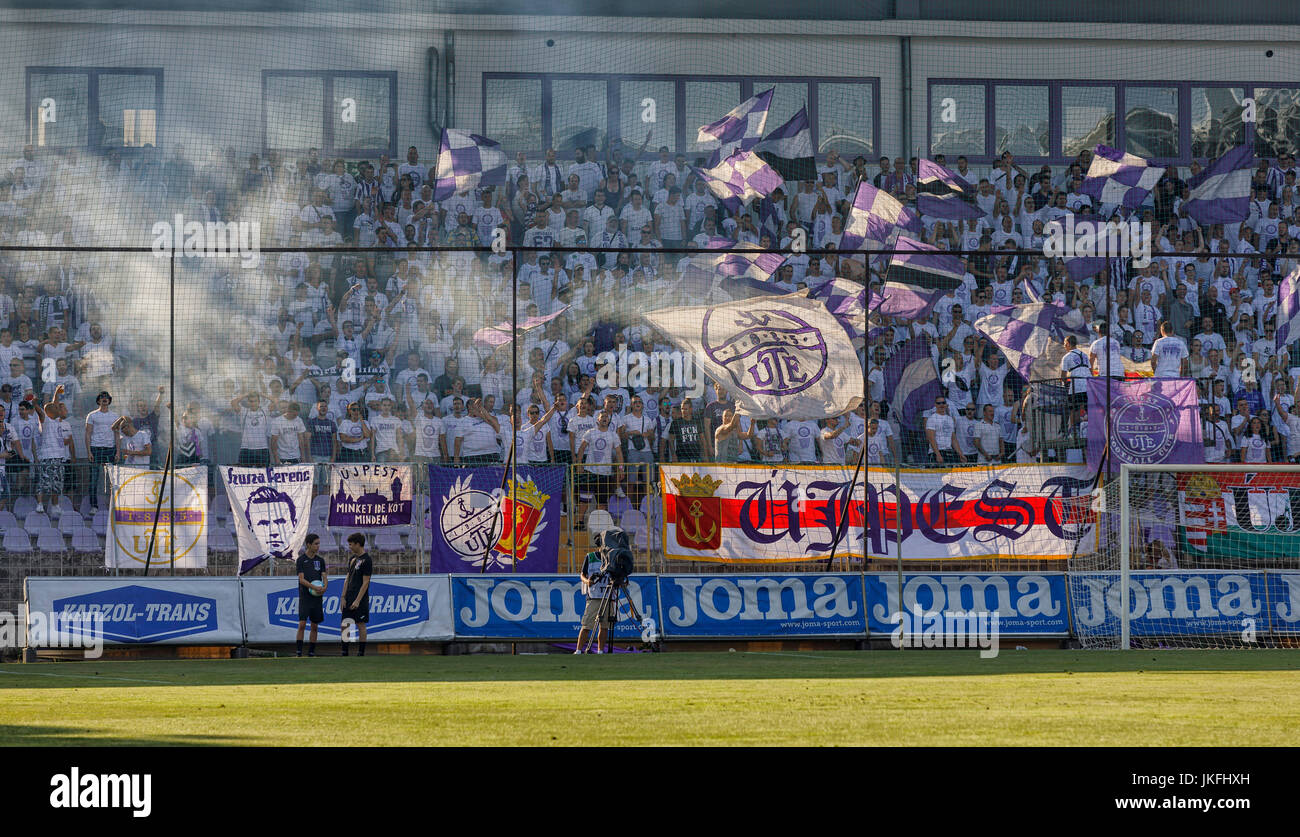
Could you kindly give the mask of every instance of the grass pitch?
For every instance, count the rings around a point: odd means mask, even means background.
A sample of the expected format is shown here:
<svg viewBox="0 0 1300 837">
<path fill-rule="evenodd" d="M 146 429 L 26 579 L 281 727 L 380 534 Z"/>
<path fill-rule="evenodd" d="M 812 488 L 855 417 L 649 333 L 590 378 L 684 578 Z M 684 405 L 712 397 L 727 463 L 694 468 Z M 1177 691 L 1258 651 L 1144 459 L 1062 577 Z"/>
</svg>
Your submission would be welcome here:
<svg viewBox="0 0 1300 837">
<path fill-rule="evenodd" d="M 145 662 L 88 662 L 0 666 L 0 745 L 559 745 L 1290 745 L 1300 738 L 1300 651 L 1161 651 L 1138 652 L 1005 652 L 994 660 L 980 660 L 976 652 L 669 653 L 602 656 L 380 656 Z"/>
</svg>

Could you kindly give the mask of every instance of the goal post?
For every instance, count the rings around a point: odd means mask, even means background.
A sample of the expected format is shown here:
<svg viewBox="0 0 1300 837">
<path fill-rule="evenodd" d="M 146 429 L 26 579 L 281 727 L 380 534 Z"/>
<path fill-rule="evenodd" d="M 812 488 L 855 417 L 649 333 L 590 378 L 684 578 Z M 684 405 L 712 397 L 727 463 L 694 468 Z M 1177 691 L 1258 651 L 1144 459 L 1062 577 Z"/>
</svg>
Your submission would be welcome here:
<svg viewBox="0 0 1300 837">
<path fill-rule="evenodd" d="M 1220 648 L 1280 647 L 1300 644 L 1300 464 L 1211 464 L 1199 465 L 1122 465 L 1117 476 L 1100 482 L 1093 498 L 1095 531 L 1070 560 L 1069 585 L 1076 635 L 1083 647 L 1130 649 L 1135 647 Z"/>
</svg>

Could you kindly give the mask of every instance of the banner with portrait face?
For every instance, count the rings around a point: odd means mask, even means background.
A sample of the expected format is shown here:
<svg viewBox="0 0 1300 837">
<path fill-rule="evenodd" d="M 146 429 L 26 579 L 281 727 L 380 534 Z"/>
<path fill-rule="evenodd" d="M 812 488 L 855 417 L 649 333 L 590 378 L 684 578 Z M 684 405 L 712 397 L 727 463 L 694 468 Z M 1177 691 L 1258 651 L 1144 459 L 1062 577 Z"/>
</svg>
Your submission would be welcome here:
<svg viewBox="0 0 1300 837">
<path fill-rule="evenodd" d="M 241 575 L 269 558 L 293 560 L 302 548 L 309 528 L 314 466 L 309 464 L 269 468 L 227 467 L 220 468 L 236 528 Z"/>
<path fill-rule="evenodd" d="M 207 568 L 207 470 L 204 465 L 177 469 L 174 476 L 164 479 L 163 472 L 142 467 L 122 466 L 106 466 L 111 490 L 108 529 L 105 541 L 105 566 L 110 569 L 155 567 L 170 566 L 190 569 Z M 152 551 L 149 545 L 156 538 Z M 176 561 L 172 565 L 173 549 Z"/>
</svg>

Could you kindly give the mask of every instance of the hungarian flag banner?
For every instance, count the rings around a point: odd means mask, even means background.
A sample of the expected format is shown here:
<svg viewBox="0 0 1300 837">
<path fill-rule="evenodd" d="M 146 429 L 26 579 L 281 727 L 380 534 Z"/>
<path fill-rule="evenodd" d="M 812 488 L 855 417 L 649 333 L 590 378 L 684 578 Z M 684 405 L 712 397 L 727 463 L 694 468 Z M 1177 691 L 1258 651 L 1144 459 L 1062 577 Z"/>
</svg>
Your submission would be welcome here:
<svg viewBox="0 0 1300 837">
<path fill-rule="evenodd" d="M 854 469 L 835 466 L 808 466 L 775 470 L 766 466 L 677 463 L 659 467 L 664 508 L 662 540 L 665 558 L 726 563 L 778 563 L 828 559 L 844 514 L 850 514 L 848 525 L 835 552 L 837 557 L 863 557 L 863 483 L 860 476 L 856 493 L 850 489 Z"/>
<path fill-rule="evenodd" d="M 1248 568 L 1252 561 L 1267 562 L 1274 567 L 1277 560 L 1293 560 L 1300 556 L 1300 540 L 1296 536 L 1300 521 L 1300 473 L 1278 472 L 1229 472 L 1198 471 L 1177 473 L 1178 510 L 1178 543 L 1184 556 L 1197 562 L 1228 562 L 1235 566 Z M 1140 515 L 1142 519 L 1171 520 L 1173 509 L 1149 508 Z M 1158 523 L 1143 533 L 1168 538 L 1168 532 L 1153 531 Z"/>
</svg>

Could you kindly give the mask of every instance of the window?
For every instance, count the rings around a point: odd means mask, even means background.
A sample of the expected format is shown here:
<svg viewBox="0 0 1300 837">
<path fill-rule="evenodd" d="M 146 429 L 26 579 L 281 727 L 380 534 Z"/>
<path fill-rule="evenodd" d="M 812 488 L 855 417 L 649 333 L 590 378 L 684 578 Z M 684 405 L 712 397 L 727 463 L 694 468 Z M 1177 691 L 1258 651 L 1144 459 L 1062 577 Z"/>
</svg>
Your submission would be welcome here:
<svg viewBox="0 0 1300 837">
<path fill-rule="evenodd" d="M 579 146 L 594 145 L 599 149 L 604 147 L 607 135 L 608 113 L 608 85 L 605 80 L 571 79 L 552 79 L 551 84 L 551 133 L 550 144 L 560 152 L 570 152 Z"/>
<path fill-rule="evenodd" d="M 802 108 L 812 103 L 809 97 L 809 84 L 790 82 L 770 82 L 756 79 L 752 84 L 753 93 L 758 94 L 770 88 L 774 90 L 766 123 L 766 132 L 770 132 L 788 122 Z M 808 115 L 811 119 L 811 109 Z"/>
<path fill-rule="evenodd" d="M 511 160 L 515 151 L 535 149 L 545 144 L 542 134 L 542 83 L 540 79 L 487 79 L 485 83 L 485 135 L 501 144 Z"/>
<path fill-rule="evenodd" d="M 159 113 L 162 96 L 162 71 L 156 69 L 100 68 L 28 68 L 27 82 L 29 141 L 39 147 L 137 148 L 160 145 Z"/>
<path fill-rule="evenodd" d="M 869 158 L 875 155 L 873 126 L 874 118 L 874 87 L 870 84 L 844 83 L 819 83 L 817 103 L 817 153 L 824 154 L 836 149 L 845 160 L 851 160 L 859 154 Z"/>
<path fill-rule="evenodd" d="M 653 150 L 665 145 L 673 149 L 677 145 L 676 134 L 677 117 L 675 83 L 671 81 L 638 81 L 619 81 L 619 134 L 625 147 L 631 152 L 641 147 L 649 133 L 648 149 Z M 653 113 L 653 121 L 644 120 Z"/>
<path fill-rule="evenodd" d="M 1242 120 L 1242 101 L 1246 96 L 1244 88 L 1220 87 L 1191 87 L 1191 156 L 1196 157 L 1217 157 L 1244 141 L 1244 124 Z"/>
<path fill-rule="evenodd" d="M 1126 151 L 1148 159 L 1176 159 L 1180 157 L 1178 87 L 1151 87 L 1125 86 L 1125 141 Z"/>
<path fill-rule="evenodd" d="M 1099 143 L 1112 147 L 1116 146 L 1115 103 L 1115 88 L 1108 86 L 1061 86 L 1062 155 L 1066 157 L 1075 157 L 1084 150 L 1093 150 Z"/>
<path fill-rule="evenodd" d="M 377 156 L 384 153 L 394 154 L 396 147 L 396 122 L 394 112 L 396 97 L 396 73 L 340 72 L 263 71 L 265 143 L 267 150 L 298 151 L 318 148 L 323 156 Z"/>
<path fill-rule="evenodd" d="M 1049 157 L 1049 121 L 1048 88 L 1043 86 L 994 85 L 996 142 L 995 151 L 998 155 L 1009 150 L 1014 156 Z"/>
<path fill-rule="evenodd" d="M 1253 92 L 1256 103 L 1255 152 L 1258 157 L 1277 158 L 1281 153 L 1291 152 L 1300 133 L 1300 88 L 1255 87 Z"/>
<path fill-rule="evenodd" d="M 933 84 L 930 88 L 930 140 L 931 154 L 986 156 L 985 89 L 984 84 Z"/>
<path fill-rule="evenodd" d="M 740 82 L 700 82 L 686 81 L 685 86 L 685 147 L 687 152 L 702 152 L 703 148 L 697 141 L 699 128 L 718 120 L 742 102 Z"/>
</svg>

